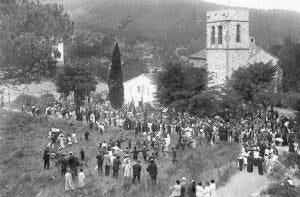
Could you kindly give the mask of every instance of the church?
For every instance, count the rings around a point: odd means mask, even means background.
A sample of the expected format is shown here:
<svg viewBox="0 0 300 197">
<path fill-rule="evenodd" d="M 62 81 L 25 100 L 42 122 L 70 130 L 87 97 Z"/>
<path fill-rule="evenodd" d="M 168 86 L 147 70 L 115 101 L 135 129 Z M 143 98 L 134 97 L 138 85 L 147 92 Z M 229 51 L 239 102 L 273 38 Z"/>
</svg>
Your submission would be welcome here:
<svg viewBox="0 0 300 197">
<path fill-rule="evenodd" d="M 225 10 L 211 11 L 207 11 L 206 34 L 206 49 L 203 50 L 189 56 L 188 59 L 189 63 L 196 67 L 206 67 L 211 75 L 212 81 L 212 85 L 223 85 L 227 78 L 231 76 L 234 70 L 238 69 L 239 67 L 261 62 L 265 63 L 270 63 L 276 67 L 275 79 L 277 84 L 281 84 L 282 74 L 282 70 L 278 65 L 279 59 L 255 44 L 255 38 L 250 36 L 249 31 L 249 11 L 240 9 L 223 9 Z"/>
</svg>

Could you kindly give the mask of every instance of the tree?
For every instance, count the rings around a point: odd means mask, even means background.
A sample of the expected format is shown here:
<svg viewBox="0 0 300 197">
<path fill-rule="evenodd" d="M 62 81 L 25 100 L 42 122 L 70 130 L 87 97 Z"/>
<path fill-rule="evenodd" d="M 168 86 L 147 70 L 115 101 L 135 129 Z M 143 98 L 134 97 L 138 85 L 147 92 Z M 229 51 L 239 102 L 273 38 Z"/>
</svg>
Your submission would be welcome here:
<svg viewBox="0 0 300 197">
<path fill-rule="evenodd" d="M 75 110 L 77 117 L 78 121 L 79 120 L 81 116 L 80 111 L 80 107 L 83 106 L 85 99 L 90 96 L 90 92 L 95 91 L 97 82 L 93 74 L 88 70 L 81 64 L 75 61 L 76 62 L 71 62 L 66 65 L 65 66 L 62 71 L 58 74 L 56 78 L 55 83 L 57 90 L 57 92 L 64 94 L 65 96 L 69 96 L 73 91 L 74 95 L 74 100 L 76 108 Z"/>
<path fill-rule="evenodd" d="M 200 116 L 205 116 L 214 113 L 217 109 L 217 103 L 216 96 L 213 92 L 208 90 L 207 86 L 208 82 L 208 73 L 206 69 L 202 68 L 198 68 L 188 65 L 183 66 L 177 62 L 171 62 L 167 63 L 165 71 L 159 74 L 157 81 L 157 91 L 156 96 L 158 100 L 164 107 L 173 108 L 180 112 L 188 112 Z"/>
<path fill-rule="evenodd" d="M 274 54 L 278 56 L 280 60 L 279 62 L 279 66 L 283 69 L 283 78 L 282 82 L 283 92 L 292 91 L 300 92 L 300 77 L 299 79 L 300 71 L 300 45 L 299 43 L 295 43 L 292 39 L 288 38 L 285 38 L 284 43 L 284 45 L 275 45 L 270 48 Z"/>
<path fill-rule="evenodd" d="M 120 53 L 118 45 L 118 43 L 116 43 L 113 51 L 112 58 L 112 62 L 111 67 L 109 71 L 108 79 L 109 95 L 109 100 L 113 108 L 118 109 L 122 107 L 124 100 L 124 89 L 122 75 L 122 70 L 120 57 Z"/>
<path fill-rule="evenodd" d="M 176 62 L 168 62 L 165 67 L 165 71 L 160 73 L 158 76 L 157 85 L 157 91 L 156 96 L 158 100 L 163 106 L 167 107 L 173 103 L 174 101 L 178 100 L 178 97 L 176 98 L 178 92 L 182 90 L 183 90 L 184 79 L 183 68 L 180 63 Z"/>
<path fill-rule="evenodd" d="M 56 70 L 56 58 L 60 56 L 59 52 L 54 46 L 70 37 L 73 31 L 73 25 L 68 14 L 64 12 L 63 6 L 56 4 L 43 4 L 37 1 L 21 0 L 2 0 L 0 6 L 0 27 L 1 31 L 0 40 L 0 70 L 2 75 L 0 83 L 18 84 L 23 83 L 27 83 L 28 84 L 34 81 L 38 81 L 43 77 L 50 77 L 54 75 Z"/>
<path fill-rule="evenodd" d="M 241 67 L 235 71 L 233 73 L 230 82 L 232 88 L 238 93 L 239 93 L 246 102 L 250 102 L 254 101 L 254 97 L 260 92 L 264 91 L 269 88 L 270 85 L 274 78 L 274 75 L 276 71 L 274 66 L 269 63 L 267 64 L 261 63 L 257 63 L 255 64 L 250 65 L 247 67 Z"/>
<path fill-rule="evenodd" d="M 276 70 L 274 66 L 270 64 L 272 63 L 265 64 L 261 62 L 261 63 L 252 64 L 247 67 L 241 67 L 233 72 L 232 76 L 229 82 L 232 89 L 236 91 L 240 95 L 244 102 L 249 103 L 251 108 L 255 105 L 261 105 L 266 113 L 267 107 L 271 102 L 275 94 L 274 89 L 276 85 L 274 78 Z"/>
</svg>

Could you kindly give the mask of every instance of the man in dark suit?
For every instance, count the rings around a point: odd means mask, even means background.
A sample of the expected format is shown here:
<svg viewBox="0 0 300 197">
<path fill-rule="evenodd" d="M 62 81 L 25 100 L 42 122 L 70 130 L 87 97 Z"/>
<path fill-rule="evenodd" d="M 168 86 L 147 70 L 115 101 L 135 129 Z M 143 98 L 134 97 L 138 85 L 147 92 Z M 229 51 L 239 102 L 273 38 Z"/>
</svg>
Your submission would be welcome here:
<svg viewBox="0 0 300 197">
<path fill-rule="evenodd" d="M 50 151 L 49 147 L 46 147 L 46 149 L 44 151 L 43 157 L 44 161 L 44 169 L 45 169 L 49 170 L 50 166 Z"/>
<path fill-rule="evenodd" d="M 158 172 L 157 166 L 154 161 L 155 160 L 151 159 L 150 162 L 149 166 L 146 168 L 148 169 L 146 169 L 150 176 L 153 183 L 156 183 L 156 179 Z"/>
<path fill-rule="evenodd" d="M 137 178 L 139 184 L 140 182 L 141 168 L 141 164 L 140 166 L 141 161 L 139 160 L 138 162 L 133 165 L 133 176 L 132 183 L 135 183 L 135 179 Z"/>
</svg>

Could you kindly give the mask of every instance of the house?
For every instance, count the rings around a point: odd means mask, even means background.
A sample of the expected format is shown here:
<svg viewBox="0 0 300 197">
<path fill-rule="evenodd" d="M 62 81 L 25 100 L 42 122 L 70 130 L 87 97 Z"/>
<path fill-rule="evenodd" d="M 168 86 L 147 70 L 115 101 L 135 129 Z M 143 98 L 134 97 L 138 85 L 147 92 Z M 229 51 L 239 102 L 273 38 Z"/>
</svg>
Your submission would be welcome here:
<svg viewBox="0 0 300 197">
<path fill-rule="evenodd" d="M 188 62 L 196 67 L 206 67 L 211 75 L 212 81 L 212 85 L 223 85 L 226 79 L 232 75 L 233 71 L 242 66 L 247 66 L 251 64 L 263 62 L 264 63 L 270 63 L 276 67 L 276 74 L 275 78 L 279 85 L 281 84 L 282 74 L 282 70 L 278 65 L 279 59 L 255 44 L 255 38 L 251 37 L 249 33 L 249 10 L 233 9 L 224 9 L 226 10 L 211 11 L 207 12 L 206 35 L 206 49 L 193 54 L 188 57 Z"/>
<path fill-rule="evenodd" d="M 123 81 L 124 89 L 124 103 L 127 104 L 132 103 L 136 106 L 140 105 L 142 103 L 152 103 L 156 100 L 155 97 L 156 88 L 155 81 L 156 74 L 154 73 L 144 73 L 140 75 L 124 82 Z"/>
</svg>

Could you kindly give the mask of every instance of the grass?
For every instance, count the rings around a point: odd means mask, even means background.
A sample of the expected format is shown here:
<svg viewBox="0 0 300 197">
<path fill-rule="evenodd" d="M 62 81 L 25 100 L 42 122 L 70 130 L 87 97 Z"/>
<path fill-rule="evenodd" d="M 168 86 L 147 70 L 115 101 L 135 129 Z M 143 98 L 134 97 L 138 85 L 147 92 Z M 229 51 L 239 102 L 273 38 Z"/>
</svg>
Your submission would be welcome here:
<svg viewBox="0 0 300 197">
<path fill-rule="evenodd" d="M 88 143 L 84 139 L 84 131 L 88 129 L 88 125 L 78 122 L 69 122 L 58 119 L 35 119 L 30 115 L 23 113 L 9 112 L 0 110 L 0 136 L 2 137 L 0 151 L 0 168 L 2 172 L 0 179 L 0 196 L 7 197 L 11 196 L 50 197 L 96 196 L 129 197 L 157 197 L 169 195 L 169 186 L 174 184 L 175 180 L 184 176 L 189 180 L 193 179 L 205 181 L 214 178 L 219 186 L 227 182 L 235 171 L 236 167 L 236 158 L 239 152 L 239 145 L 235 144 L 221 143 L 214 147 L 208 146 L 205 144 L 195 151 L 185 151 L 178 153 L 178 161 L 176 165 L 171 164 L 171 159 L 168 155 L 160 158 L 158 164 L 159 168 L 158 183 L 155 187 L 150 182 L 148 175 L 145 170 L 146 166 L 142 162 L 142 171 L 141 184 L 135 185 L 126 182 L 121 178 L 118 180 L 97 175 L 95 170 L 96 162 L 95 158 L 99 141 L 108 139 L 113 136 L 120 135 L 119 131 L 115 129 L 109 129 L 103 136 L 99 136 L 96 132 L 92 132 Z M 84 169 L 87 178 L 85 190 L 80 191 L 77 189 L 73 192 L 64 192 L 64 181 L 60 182 L 60 177 L 58 171 L 51 162 L 50 171 L 43 170 L 43 163 L 42 156 L 44 148 L 47 142 L 48 131 L 54 124 L 61 129 L 77 133 L 79 144 L 66 148 L 65 152 L 72 151 L 75 155 L 79 156 L 79 150 L 81 146 L 85 146 L 89 167 Z M 133 132 L 126 132 L 121 135 L 133 136 Z"/>
</svg>

